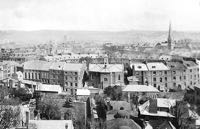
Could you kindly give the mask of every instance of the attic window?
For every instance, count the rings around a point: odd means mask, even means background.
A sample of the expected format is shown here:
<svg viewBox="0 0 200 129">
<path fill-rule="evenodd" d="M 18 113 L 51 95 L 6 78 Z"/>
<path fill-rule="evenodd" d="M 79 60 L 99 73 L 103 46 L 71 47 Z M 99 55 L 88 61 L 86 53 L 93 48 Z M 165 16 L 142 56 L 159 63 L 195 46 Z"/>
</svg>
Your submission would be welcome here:
<svg viewBox="0 0 200 129">
<path fill-rule="evenodd" d="M 156 66 L 152 66 L 152 68 L 156 68 Z"/>
<path fill-rule="evenodd" d="M 140 69 L 143 67 L 139 66 L 137 67 Z"/>
</svg>

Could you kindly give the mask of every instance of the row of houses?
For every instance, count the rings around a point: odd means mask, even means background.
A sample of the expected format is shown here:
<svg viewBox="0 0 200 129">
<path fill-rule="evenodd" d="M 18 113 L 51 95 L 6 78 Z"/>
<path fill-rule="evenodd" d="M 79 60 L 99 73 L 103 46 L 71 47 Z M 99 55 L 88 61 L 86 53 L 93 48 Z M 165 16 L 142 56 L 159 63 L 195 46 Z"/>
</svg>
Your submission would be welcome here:
<svg viewBox="0 0 200 129">
<path fill-rule="evenodd" d="M 124 85 L 124 65 L 120 64 L 107 64 L 109 63 L 101 64 L 91 64 L 88 66 L 84 63 L 77 63 L 55 62 L 50 62 L 44 61 L 34 60 L 32 61 L 28 61 L 23 64 L 23 70 L 24 80 L 29 80 L 46 84 L 58 85 L 62 86 L 64 92 L 68 92 L 73 95 L 75 94 L 78 88 L 82 88 L 86 86 L 93 86 L 97 88 L 102 88 L 102 89 L 108 86 L 117 85 Z"/>
<path fill-rule="evenodd" d="M 171 89 L 176 89 L 174 90 L 181 89 L 185 89 L 189 87 L 193 87 L 200 83 L 199 72 L 199 66 L 197 62 L 193 60 L 176 60 L 172 61 L 168 61 L 150 62 L 135 62 L 131 63 L 131 67 L 133 70 L 133 78 L 136 78 L 136 82 L 139 84 L 142 84 L 151 85 L 157 88 L 161 91 L 168 91 Z"/>
</svg>

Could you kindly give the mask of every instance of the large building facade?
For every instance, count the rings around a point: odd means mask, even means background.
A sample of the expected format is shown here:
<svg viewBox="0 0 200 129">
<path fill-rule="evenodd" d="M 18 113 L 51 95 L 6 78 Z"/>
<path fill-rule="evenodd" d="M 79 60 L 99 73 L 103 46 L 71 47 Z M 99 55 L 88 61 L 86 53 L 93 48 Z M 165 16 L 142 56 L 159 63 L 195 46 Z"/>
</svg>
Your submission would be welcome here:
<svg viewBox="0 0 200 129">
<path fill-rule="evenodd" d="M 64 91 L 69 93 L 73 95 L 75 95 L 76 91 L 76 89 L 84 87 L 83 86 L 82 81 L 84 73 L 86 70 L 87 69 L 86 64 L 75 64 L 63 62 L 52 62 L 40 61 L 37 60 L 33 61 L 29 61 L 24 63 L 24 79 L 26 80 L 30 80 L 38 82 L 45 84 L 59 85 L 62 86 L 63 90 Z"/>
<path fill-rule="evenodd" d="M 169 91 L 170 89 L 177 90 L 181 90 L 185 89 L 189 87 L 193 87 L 199 84 L 200 82 L 199 73 L 199 69 L 198 64 L 194 61 L 180 60 L 178 61 L 169 61 L 165 62 L 160 61 L 156 62 L 136 62 L 131 64 L 131 66 L 133 70 L 133 77 L 136 78 L 136 83 L 140 84 L 151 85 L 157 88 L 161 91 Z"/>
</svg>

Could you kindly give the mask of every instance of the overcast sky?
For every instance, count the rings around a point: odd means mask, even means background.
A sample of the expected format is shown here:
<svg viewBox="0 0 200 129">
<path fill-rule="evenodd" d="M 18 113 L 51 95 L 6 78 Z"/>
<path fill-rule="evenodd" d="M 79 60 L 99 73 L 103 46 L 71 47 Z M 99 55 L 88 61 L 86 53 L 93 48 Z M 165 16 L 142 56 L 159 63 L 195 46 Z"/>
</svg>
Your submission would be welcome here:
<svg viewBox="0 0 200 129">
<path fill-rule="evenodd" d="M 0 29 L 6 30 L 10 29 L 19 30 L 39 30 L 43 29 L 70 30 L 82 30 L 113 31 L 136 30 L 168 30 L 169 21 L 171 20 L 173 30 L 182 31 L 200 31 L 200 0 L 0 0 Z"/>
</svg>

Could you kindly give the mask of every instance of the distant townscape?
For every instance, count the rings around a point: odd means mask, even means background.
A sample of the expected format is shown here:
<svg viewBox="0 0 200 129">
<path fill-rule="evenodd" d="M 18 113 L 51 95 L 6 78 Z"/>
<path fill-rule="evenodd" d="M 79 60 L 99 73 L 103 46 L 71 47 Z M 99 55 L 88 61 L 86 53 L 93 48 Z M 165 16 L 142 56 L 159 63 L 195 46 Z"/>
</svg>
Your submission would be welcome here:
<svg viewBox="0 0 200 129">
<path fill-rule="evenodd" d="M 127 39 L 123 43 L 107 38 L 104 41 L 100 35 L 95 41 L 93 32 L 85 34 L 93 40 L 84 40 L 84 35 L 80 32 L 82 39 L 76 40 L 67 36 L 59 36 L 61 40 L 50 40 L 43 42 L 35 43 L 31 41 L 26 45 L 16 40 L 3 39 L 10 33 L 1 32 L 2 37 L 0 41 L 0 61 L 0 129 L 200 129 L 200 40 L 191 38 L 185 34 L 182 39 L 180 34 L 177 39 L 173 35 L 178 32 L 173 32 L 170 23 L 168 33 L 162 33 L 166 40 L 161 41 L 159 35 L 153 37 L 157 40 L 152 41 L 136 36 L 131 38 L 127 31 L 123 36 L 127 33 Z M 118 37 L 119 40 L 121 32 L 116 32 Z M 100 32 L 105 35 L 110 32 Z M 50 39 L 52 34 L 48 34 Z M 145 32 L 148 38 L 147 32 Z"/>
</svg>

